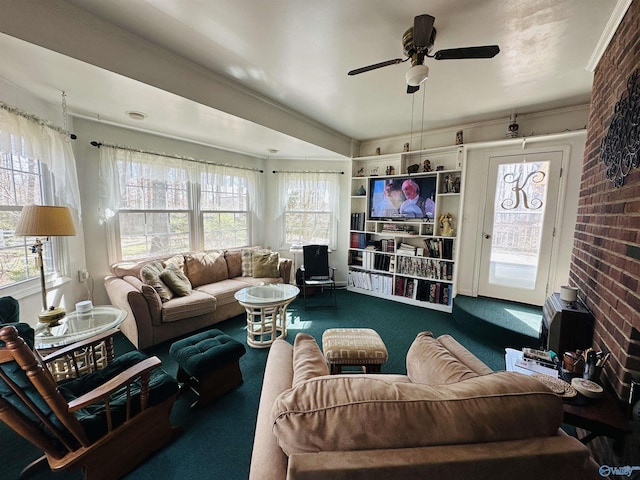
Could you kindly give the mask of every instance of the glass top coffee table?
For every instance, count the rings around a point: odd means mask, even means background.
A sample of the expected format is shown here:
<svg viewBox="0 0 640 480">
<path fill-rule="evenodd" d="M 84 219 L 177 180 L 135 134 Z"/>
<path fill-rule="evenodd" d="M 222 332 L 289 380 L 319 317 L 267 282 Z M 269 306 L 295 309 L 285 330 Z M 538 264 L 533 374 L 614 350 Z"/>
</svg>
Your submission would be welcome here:
<svg viewBox="0 0 640 480">
<path fill-rule="evenodd" d="M 117 327 L 123 322 L 127 315 L 125 310 L 115 306 L 107 305 L 94 307 L 89 311 L 85 313 L 72 312 L 68 314 L 60 320 L 58 325 L 51 327 L 39 323 L 35 328 L 35 348 L 39 350 L 48 350 L 57 349 L 91 337 Z"/>
<path fill-rule="evenodd" d="M 268 348 L 277 338 L 286 338 L 286 318 L 288 305 L 296 298 L 300 291 L 298 287 L 293 285 L 277 283 L 273 284 L 248 287 L 242 289 L 235 293 L 234 297 L 245 309 L 247 313 L 247 345 L 256 348 Z"/>
</svg>

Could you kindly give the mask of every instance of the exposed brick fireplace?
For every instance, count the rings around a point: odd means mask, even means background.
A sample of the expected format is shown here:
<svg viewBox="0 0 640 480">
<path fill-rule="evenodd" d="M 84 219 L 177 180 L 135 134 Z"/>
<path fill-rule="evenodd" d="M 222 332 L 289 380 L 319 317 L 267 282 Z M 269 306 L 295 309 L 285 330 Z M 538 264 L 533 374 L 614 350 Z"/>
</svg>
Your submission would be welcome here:
<svg viewBox="0 0 640 480">
<path fill-rule="evenodd" d="M 621 400 L 627 401 L 631 377 L 640 377 L 640 261 L 638 254 L 640 243 L 640 167 L 632 169 L 621 188 L 615 188 L 605 175 L 605 168 L 600 157 L 600 145 L 609 127 L 616 103 L 627 90 L 627 80 L 634 71 L 640 67 L 640 2 L 633 2 L 599 63 L 595 72 L 581 186 L 576 229 L 570 271 L 570 283 L 580 288 L 582 298 L 595 316 L 594 347 L 611 352 L 611 358 L 605 369 L 606 378 Z"/>
</svg>

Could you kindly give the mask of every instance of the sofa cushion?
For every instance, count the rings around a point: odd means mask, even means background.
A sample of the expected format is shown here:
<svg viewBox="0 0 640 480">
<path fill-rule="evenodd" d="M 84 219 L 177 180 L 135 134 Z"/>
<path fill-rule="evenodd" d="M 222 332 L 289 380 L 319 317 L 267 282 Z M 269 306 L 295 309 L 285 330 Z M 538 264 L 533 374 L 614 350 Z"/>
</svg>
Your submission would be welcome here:
<svg viewBox="0 0 640 480">
<path fill-rule="evenodd" d="M 227 263 L 224 257 L 224 252 L 220 250 L 205 252 L 198 252 L 190 253 L 185 255 L 185 273 L 190 281 L 193 288 L 227 279 L 228 275 Z"/>
<path fill-rule="evenodd" d="M 272 409 L 273 429 L 280 446 L 287 455 L 307 452 L 364 450 L 489 442 L 555 435 L 563 419 L 562 399 L 535 379 L 515 372 L 500 372 L 472 378 L 453 384 L 434 386 L 402 382 L 387 382 L 380 376 L 371 377 L 327 376 L 312 378 L 282 393 L 275 401 Z"/>
<path fill-rule="evenodd" d="M 236 250 L 225 250 L 225 259 L 227 263 L 228 274 L 229 278 L 242 277 L 242 263 L 241 248 Z"/>
<path fill-rule="evenodd" d="M 476 373 L 450 353 L 438 340 L 432 337 L 430 332 L 423 332 L 418 334 L 416 338 L 410 347 L 406 357 L 407 374 L 412 382 L 429 385 L 452 384 L 470 378 L 477 377 Z"/>
<path fill-rule="evenodd" d="M 209 284 L 203 285 L 197 288 L 197 291 L 205 293 L 215 298 L 217 307 L 218 307 L 232 303 L 237 303 L 234 296 L 237 291 L 248 286 L 246 283 L 241 281 L 242 277 L 238 280 L 234 279 L 229 279 Z"/>
<path fill-rule="evenodd" d="M 189 296 L 181 297 L 175 297 L 167 302 L 163 303 L 161 312 L 162 314 L 162 322 L 165 323 L 182 320 L 201 315 L 212 313 L 216 310 L 216 299 L 208 294 L 196 291 L 193 291 Z"/>
<path fill-rule="evenodd" d="M 143 281 L 154 289 L 158 294 L 162 302 L 165 302 L 169 300 L 173 297 L 173 293 L 160 278 L 160 276 L 164 269 L 164 267 L 161 261 L 149 261 L 140 271 L 140 276 Z"/>
<path fill-rule="evenodd" d="M 295 338 L 294 342 L 293 359 L 293 387 L 298 385 L 309 379 L 329 374 L 329 369 L 327 363 L 319 346 L 315 339 L 311 335 L 304 333 L 298 333 Z"/>
<path fill-rule="evenodd" d="M 253 261 L 252 257 L 254 252 L 262 250 L 262 248 L 258 246 L 254 247 L 243 248 L 241 251 L 241 258 L 242 262 L 241 266 L 242 270 L 242 277 L 253 277 Z"/>
<path fill-rule="evenodd" d="M 277 252 L 263 251 L 258 251 L 253 253 L 252 258 L 253 278 L 275 278 L 279 277 L 279 255 Z"/>
<path fill-rule="evenodd" d="M 169 264 L 160 275 L 160 279 L 168 286 L 175 295 L 180 296 L 185 296 L 190 294 L 192 290 L 192 286 L 189 280 L 181 269 L 174 264 Z"/>
</svg>

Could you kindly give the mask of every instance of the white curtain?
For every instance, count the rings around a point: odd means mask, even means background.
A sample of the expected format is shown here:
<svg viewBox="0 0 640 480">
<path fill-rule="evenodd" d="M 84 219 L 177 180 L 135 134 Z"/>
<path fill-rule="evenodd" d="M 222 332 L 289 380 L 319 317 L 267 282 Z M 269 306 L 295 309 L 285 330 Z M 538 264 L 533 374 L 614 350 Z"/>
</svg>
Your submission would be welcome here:
<svg viewBox="0 0 640 480">
<path fill-rule="evenodd" d="M 260 183 L 261 177 L 258 171 L 241 169 L 230 166 L 202 163 L 196 164 L 198 170 L 201 174 L 202 191 L 210 191 L 214 185 L 229 187 L 246 188 L 248 197 L 248 210 L 254 214 L 257 218 L 261 219 L 264 210 L 263 206 L 264 202 L 259 197 L 258 192 L 262 192 Z"/>
<path fill-rule="evenodd" d="M 11 111 L 11 108 L 0 108 L 0 145 L 13 145 L 13 154 L 20 155 L 39 160 L 47 166 L 54 179 L 54 194 L 58 204 L 75 209 L 80 219 L 81 215 L 81 205 L 75 159 L 69 136 L 45 124 L 35 117 Z M 11 137 L 21 141 L 12 143 Z"/>
<path fill-rule="evenodd" d="M 331 212 L 333 221 L 329 241 L 331 246 L 335 246 L 337 242 L 337 232 L 336 223 L 340 217 L 340 203 L 339 174 L 330 172 L 297 172 L 278 172 L 278 195 L 276 209 L 276 217 L 284 221 L 283 216 L 288 209 L 301 210 L 310 206 L 311 210 Z"/>
<path fill-rule="evenodd" d="M 178 159 L 153 153 L 146 153 L 134 151 L 130 149 L 101 145 L 100 150 L 99 181 L 99 223 L 102 224 L 114 215 L 121 207 L 127 179 L 131 177 L 137 165 L 144 164 L 147 171 L 145 175 L 158 180 L 170 180 L 168 176 L 178 168 L 185 171 L 189 182 L 194 183 L 207 182 L 230 186 L 235 177 L 244 177 L 248 180 L 246 187 L 249 193 L 249 207 L 260 218 L 263 210 L 262 203 L 257 196 L 259 176 L 257 171 L 241 169 L 228 166 L 209 164 L 194 160 L 184 159 Z M 204 172 L 208 175 L 199 175 Z M 118 162 L 122 162 L 119 168 Z"/>
</svg>

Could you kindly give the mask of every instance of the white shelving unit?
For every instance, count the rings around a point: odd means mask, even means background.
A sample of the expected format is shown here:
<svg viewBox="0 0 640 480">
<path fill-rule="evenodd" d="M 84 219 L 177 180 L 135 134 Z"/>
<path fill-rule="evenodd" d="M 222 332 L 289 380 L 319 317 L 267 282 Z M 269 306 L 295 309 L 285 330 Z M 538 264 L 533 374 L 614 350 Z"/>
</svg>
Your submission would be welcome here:
<svg viewBox="0 0 640 480">
<path fill-rule="evenodd" d="M 441 311 L 451 312 L 453 299 L 456 293 L 457 238 L 460 232 L 463 197 L 464 168 L 466 155 L 463 146 L 443 148 L 387 155 L 379 155 L 353 159 L 351 187 L 351 221 L 348 263 L 348 290 Z M 371 218 L 370 188 L 372 179 L 404 179 L 409 177 L 417 179 L 435 178 L 435 192 L 432 197 L 435 203 L 435 215 L 433 219 L 389 218 Z M 452 232 L 439 220 L 450 214 Z M 423 171 L 426 159 L 430 164 L 431 171 Z M 413 173 L 409 174 L 407 170 L 410 166 Z"/>
</svg>

